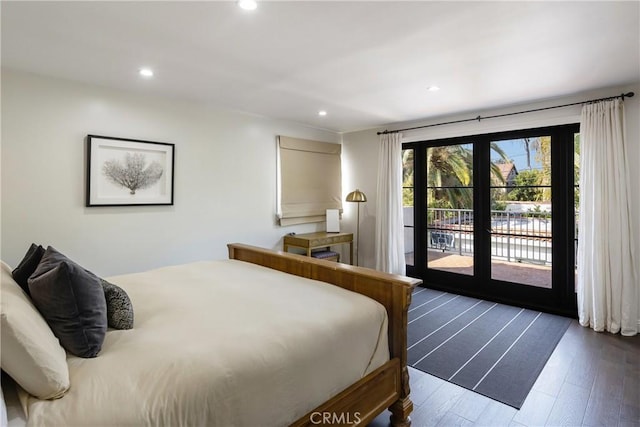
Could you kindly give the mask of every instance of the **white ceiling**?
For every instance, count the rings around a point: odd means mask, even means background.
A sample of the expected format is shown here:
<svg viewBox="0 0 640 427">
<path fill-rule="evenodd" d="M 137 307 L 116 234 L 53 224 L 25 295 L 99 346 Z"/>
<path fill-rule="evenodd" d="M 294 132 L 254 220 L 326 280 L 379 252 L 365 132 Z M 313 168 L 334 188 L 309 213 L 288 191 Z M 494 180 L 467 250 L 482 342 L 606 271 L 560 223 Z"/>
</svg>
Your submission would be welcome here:
<svg viewBox="0 0 640 427">
<path fill-rule="evenodd" d="M 640 2 L 540 2 L 262 1 L 253 13 L 239 9 L 233 1 L 185 2 L 21 2 L 1 1 L 2 66 L 138 92 L 203 101 L 207 104 L 342 132 L 375 127 L 392 123 L 529 102 L 640 81 Z M 141 65 L 154 68 L 155 78 L 146 81 L 136 74 Z M 436 93 L 425 90 L 431 84 L 442 88 Z M 326 118 L 316 115 L 321 108 L 328 111 Z"/>
</svg>

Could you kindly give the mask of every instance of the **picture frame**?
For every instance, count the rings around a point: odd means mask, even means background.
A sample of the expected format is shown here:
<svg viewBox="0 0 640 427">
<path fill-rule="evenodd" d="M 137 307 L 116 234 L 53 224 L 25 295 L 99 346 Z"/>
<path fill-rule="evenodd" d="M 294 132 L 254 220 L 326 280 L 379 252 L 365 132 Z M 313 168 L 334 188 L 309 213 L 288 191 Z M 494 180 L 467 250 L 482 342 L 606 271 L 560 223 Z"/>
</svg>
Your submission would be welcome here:
<svg viewBox="0 0 640 427">
<path fill-rule="evenodd" d="M 173 205 L 173 201 L 175 144 L 142 140 L 93 135 L 89 134 L 86 139 L 87 146 L 86 207 L 108 206 Z"/>
</svg>

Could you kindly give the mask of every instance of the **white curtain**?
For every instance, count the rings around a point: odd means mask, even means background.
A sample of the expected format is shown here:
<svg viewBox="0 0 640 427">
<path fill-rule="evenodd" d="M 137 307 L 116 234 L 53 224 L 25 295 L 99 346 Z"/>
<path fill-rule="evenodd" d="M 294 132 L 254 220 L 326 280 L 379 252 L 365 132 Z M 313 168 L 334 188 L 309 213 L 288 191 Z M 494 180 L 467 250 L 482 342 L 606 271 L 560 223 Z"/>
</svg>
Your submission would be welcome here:
<svg viewBox="0 0 640 427">
<path fill-rule="evenodd" d="M 376 264 L 376 270 L 397 274 L 405 275 L 404 233 L 402 187 L 402 149 L 401 134 L 397 133 L 381 134 L 379 153 L 376 211 L 376 232 L 375 236 Z"/>
<path fill-rule="evenodd" d="M 584 105 L 581 118 L 580 179 L 579 236 L 577 261 L 578 265 L 578 311 L 580 324 L 598 331 L 607 331 L 624 335 L 635 335 L 638 331 L 637 289 L 638 285 L 637 259 L 634 253 L 635 237 L 631 222 L 630 197 L 631 188 L 624 131 L 624 103 L 619 99 Z"/>
</svg>

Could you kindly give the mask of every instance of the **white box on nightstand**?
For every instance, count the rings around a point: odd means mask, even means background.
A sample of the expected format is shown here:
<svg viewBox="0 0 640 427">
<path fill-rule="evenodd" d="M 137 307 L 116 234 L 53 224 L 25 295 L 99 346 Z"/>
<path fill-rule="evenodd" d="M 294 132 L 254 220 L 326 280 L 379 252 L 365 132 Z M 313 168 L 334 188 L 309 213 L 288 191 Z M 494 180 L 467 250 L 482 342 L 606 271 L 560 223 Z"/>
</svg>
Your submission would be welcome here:
<svg viewBox="0 0 640 427">
<path fill-rule="evenodd" d="M 339 215 L 339 209 L 326 209 L 326 232 L 340 232 Z"/>
</svg>

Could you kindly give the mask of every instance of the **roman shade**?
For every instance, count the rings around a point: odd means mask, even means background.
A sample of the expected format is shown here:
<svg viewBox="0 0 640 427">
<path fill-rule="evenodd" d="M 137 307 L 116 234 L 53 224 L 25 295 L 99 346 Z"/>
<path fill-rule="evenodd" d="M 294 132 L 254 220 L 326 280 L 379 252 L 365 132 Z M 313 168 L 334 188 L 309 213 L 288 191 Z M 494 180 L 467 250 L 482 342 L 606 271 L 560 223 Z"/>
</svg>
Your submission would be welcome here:
<svg viewBox="0 0 640 427">
<path fill-rule="evenodd" d="M 337 144 L 282 136 L 278 136 L 278 207 L 277 218 L 281 226 L 326 221 L 326 209 L 338 209 L 342 213 L 341 188 L 341 145 Z"/>
</svg>

